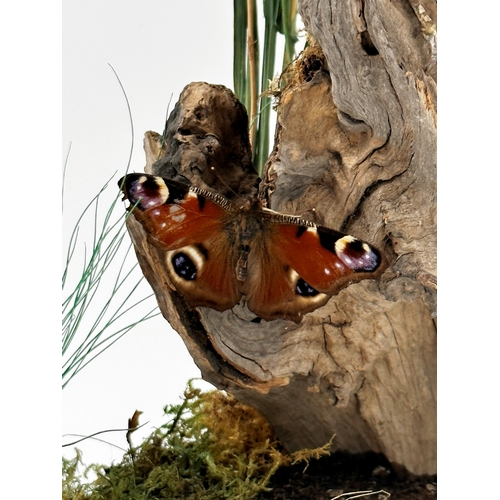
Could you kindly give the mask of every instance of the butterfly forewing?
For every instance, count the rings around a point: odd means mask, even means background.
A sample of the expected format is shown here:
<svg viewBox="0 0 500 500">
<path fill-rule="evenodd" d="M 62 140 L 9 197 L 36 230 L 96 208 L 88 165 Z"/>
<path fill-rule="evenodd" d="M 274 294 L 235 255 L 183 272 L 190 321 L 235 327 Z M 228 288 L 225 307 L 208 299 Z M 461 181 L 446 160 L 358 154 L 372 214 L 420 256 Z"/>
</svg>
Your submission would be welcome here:
<svg viewBox="0 0 500 500">
<path fill-rule="evenodd" d="M 139 220 L 152 240 L 169 250 L 200 243 L 221 231 L 227 214 L 222 207 L 199 195 L 183 184 L 159 177 L 147 176 L 143 174 L 129 174 L 126 178 L 124 188 L 126 198 L 130 201 L 134 216 Z"/>
<path fill-rule="evenodd" d="M 335 293 L 347 282 L 366 278 L 368 274 L 375 273 L 380 269 L 382 262 L 381 254 L 372 246 L 352 236 L 321 226 L 304 227 L 300 226 L 277 224 L 274 231 L 276 244 L 276 252 L 281 260 L 294 269 L 300 277 L 315 289 L 331 295 Z"/>
<path fill-rule="evenodd" d="M 249 266 L 252 270 L 248 277 L 248 292 L 246 297 L 249 309 L 258 316 L 269 321 L 281 318 L 288 319 L 298 322 L 304 314 L 324 304 L 329 299 L 328 295 L 314 291 L 312 295 L 305 297 L 297 293 L 296 289 L 299 278 L 298 274 L 290 264 L 290 260 L 283 257 L 282 252 L 278 251 L 277 245 L 280 239 L 275 237 L 263 238 L 263 241 L 253 247 L 250 253 Z"/>
<path fill-rule="evenodd" d="M 240 301 L 241 295 L 234 273 L 229 271 L 235 267 L 234 256 L 231 246 L 231 230 L 234 217 L 230 210 L 215 201 L 180 183 L 159 177 L 140 174 L 129 174 L 124 181 L 123 190 L 135 217 L 142 225 L 148 235 L 148 240 L 159 249 L 168 274 L 174 286 L 184 297 L 192 307 L 205 306 L 220 310 L 228 309 Z"/>
</svg>

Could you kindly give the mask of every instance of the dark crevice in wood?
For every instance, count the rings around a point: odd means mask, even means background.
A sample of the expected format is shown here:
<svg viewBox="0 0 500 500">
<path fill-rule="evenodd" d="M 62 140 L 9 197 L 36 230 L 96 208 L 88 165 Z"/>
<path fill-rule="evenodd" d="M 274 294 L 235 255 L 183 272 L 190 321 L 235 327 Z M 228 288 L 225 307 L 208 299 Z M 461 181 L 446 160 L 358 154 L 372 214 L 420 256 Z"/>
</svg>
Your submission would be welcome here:
<svg viewBox="0 0 500 500">
<path fill-rule="evenodd" d="M 354 209 L 345 219 L 340 228 L 340 231 L 346 232 L 352 220 L 357 217 L 361 213 L 363 204 L 372 194 L 376 189 L 382 185 L 394 182 L 394 180 L 403 175 L 408 171 L 409 166 L 402 171 L 391 177 L 387 179 L 379 179 L 367 187 L 361 196 L 357 205 Z"/>
<path fill-rule="evenodd" d="M 379 52 L 375 46 L 369 33 L 368 29 L 363 30 L 359 33 L 361 46 L 365 53 L 370 56 L 375 56 L 379 54 Z M 365 1 L 361 0 L 359 3 L 359 16 L 362 21 L 362 24 L 366 27 L 367 25 L 364 13 Z"/>
<path fill-rule="evenodd" d="M 338 112 L 339 119 L 352 126 L 357 126 L 361 124 L 364 125 L 369 126 L 364 121 L 353 117 L 347 113 L 339 109 Z"/>
<path fill-rule="evenodd" d="M 367 55 L 372 56 L 380 55 L 377 49 L 373 43 L 370 36 L 369 32 L 367 30 L 360 33 L 361 42 L 361 46 Z"/>
<path fill-rule="evenodd" d="M 301 67 L 302 77 L 303 81 L 307 82 L 311 82 L 317 72 L 325 70 L 326 64 L 325 60 L 324 55 L 312 54 L 308 57 L 304 58 L 301 62 Z"/>
<path fill-rule="evenodd" d="M 245 355 L 240 352 L 237 351 L 233 348 L 221 337 L 220 340 L 221 344 L 222 344 L 238 358 L 243 358 L 241 359 L 247 360 L 259 367 L 260 370 L 265 373 L 269 373 L 269 372 L 265 367 L 258 363 L 254 357 L 245 356 Z"/>
</svg>

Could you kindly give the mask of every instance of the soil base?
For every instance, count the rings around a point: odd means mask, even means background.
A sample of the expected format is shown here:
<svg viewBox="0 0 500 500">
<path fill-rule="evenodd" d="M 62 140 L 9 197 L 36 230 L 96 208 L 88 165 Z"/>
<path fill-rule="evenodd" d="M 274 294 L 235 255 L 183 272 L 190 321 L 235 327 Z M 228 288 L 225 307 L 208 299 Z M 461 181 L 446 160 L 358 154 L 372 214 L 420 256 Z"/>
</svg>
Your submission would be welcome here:
<svg viewBox="0 0 500 500">
<path fill-rule="evenodd" d="M 342 500 L 355 496 L 353 492 L 371 491 L 376 492 L 382 490 L 390 494 L 390 500 L 422 500 L 435 499 L 437 495 L 437 476 L 415 476 L 405 471 L 395 470 L 383 455 L 372 453 L 357 455 L 351 455 L 347 453 L 339 452 L 317 460 L 311 460 L 307 469 L 303 463 L 287 467 L 281 467 L 271 479 L 269 486 L 273 491 L 259 495 L 258 500 L 290 500 L 294 499 L 329 500 L 343 494 Z M 360 497 L 369 499 L 380 500 L 388 497 L 385 493 Z M 346 495 L 349 491 L 353 495 Z"/>
</svg>

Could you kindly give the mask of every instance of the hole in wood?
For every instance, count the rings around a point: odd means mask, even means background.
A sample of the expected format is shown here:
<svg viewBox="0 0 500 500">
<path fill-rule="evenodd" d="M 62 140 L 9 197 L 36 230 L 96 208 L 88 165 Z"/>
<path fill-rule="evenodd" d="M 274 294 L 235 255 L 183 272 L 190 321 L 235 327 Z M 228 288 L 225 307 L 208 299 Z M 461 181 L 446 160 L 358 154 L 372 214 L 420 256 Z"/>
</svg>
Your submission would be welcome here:
<svg viewBox="0 0 500 500">
<path fill-rule="evenodd" d="M 379 53 L 372 41 L 368 31 L 364 30 L 366 31 L 361 32 L 360 36 L 361 38 L 361 45 L 363 49 L 367 54 L 371 56 L 378 55 Z"/>
</svg>

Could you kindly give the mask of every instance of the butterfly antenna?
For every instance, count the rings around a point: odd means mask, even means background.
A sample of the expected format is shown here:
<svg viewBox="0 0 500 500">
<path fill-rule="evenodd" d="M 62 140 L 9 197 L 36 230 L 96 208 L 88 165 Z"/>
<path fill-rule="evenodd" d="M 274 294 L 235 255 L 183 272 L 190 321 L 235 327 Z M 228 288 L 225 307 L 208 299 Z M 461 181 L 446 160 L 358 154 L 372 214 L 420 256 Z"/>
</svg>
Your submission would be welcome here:
<svg viewBox="0 0 500 500">
<path fill-rule="evenodd" d="M 242 196 L 234 190 L 218 173 L 215 167 L 211 165 L 210 170 L 213 171 L 217 179 L 225 186 L 228 191 L 232 193 L 235 197 Z"/>
</svg>

